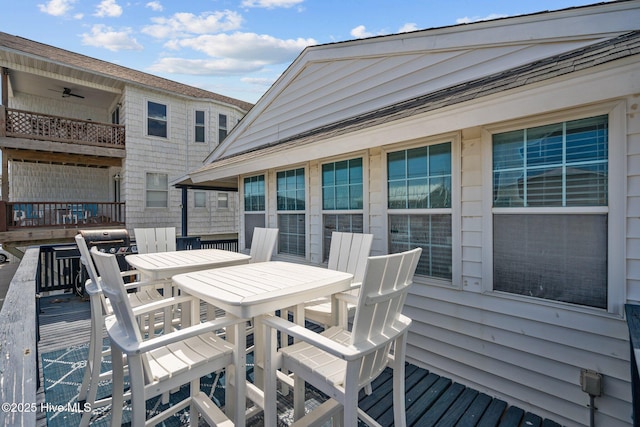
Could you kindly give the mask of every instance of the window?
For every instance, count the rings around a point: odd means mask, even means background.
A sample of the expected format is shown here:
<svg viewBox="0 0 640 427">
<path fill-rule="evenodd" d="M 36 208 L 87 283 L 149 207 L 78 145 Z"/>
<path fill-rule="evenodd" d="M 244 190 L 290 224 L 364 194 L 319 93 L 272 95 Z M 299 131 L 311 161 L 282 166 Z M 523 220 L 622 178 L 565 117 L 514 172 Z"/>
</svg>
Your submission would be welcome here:
<svg viewBox="0 0 640 427">
<path fill-rule="evenodd" d="M 146 173 L 146 207 L 155 208 L 164 208 L 168 207 L 168 175 L 161 173 Z"/>
<path fill-rule="evenodd" d="M 227 116 L 223 114 L 219 114 L 219 125 L 218 130 L 219 134 L 219 138 L 218 142 L 220 143 L 226 138 L 227 134 Z"/>
<path fill-rule="evenodd" d="M 111 118 L 111 123 L 114 124 L 120 124 L 120 107 L 118 106 L 112 111 Z"/>
<path fill-rule="evenodd" d="M 608 115 L 603 115 L 547 125 L 494 134 L 492 138 L 493 176 L 493 290 L 600 308 L 608 308 L 608 260 L 609 134 Z"/>
<path fill-rule="evenodd" d="M 225 209 L 229 207 L 228 204 L 228 193 L 218 193 L 217 198 L 217 202 L 218 208 L 222 208 Z"/>
<path fill-rule="evenodd" d="M 305 256 L 306 251 L 305 244 L 306 225 L 305 220 L 305 183 L 304 168 L 299 169 L 277 172 L 277 202 L 279 237 L 279 252 L 284 253 L 301 256 Z"/>
<path fill-rule="evenodd" d="M 156 136 L 166 138 L 167 136 L 167 106 L 159 103 L 148 101 L 147 110 L 147 135 L 152 136 Z"/>
<path fill-rule="evenodd" d="M 323 261 L 328 260 L 332 231 L 363 233 L 363 158 L 359 158 L 329 163 L 322 165 L 322 193 L 323 215 Z"/>
<path fill-rule="evenodd" d="M 194 207 L 197 208 L 205 208 L 206 206 L 206 192 L 202 191 L 194 191 Z"/>
<path fill-rule="evenodd" d="M 195 142 L 205 142 L 205 112 L 197 110 L 195 113 Z"/>
<path fill-rule="evenodd" d="M 258 176 L 246 177 L 243 181 L 244 210 L 245 236 L 245 247 L 250 248 L 253 235 L 253 229 L 256 227 L 265 227 L 265 178 L 263 174 Z"/>
<path fill-rule="evenodd" d="M 389 249 L 389 253 L 396 253 L 419 247 L 423 248 L 416 274 L 448 280 L 452 280 L 452 165 L 451 142 L 438 144 L 387 153 Z"/>
</svg>

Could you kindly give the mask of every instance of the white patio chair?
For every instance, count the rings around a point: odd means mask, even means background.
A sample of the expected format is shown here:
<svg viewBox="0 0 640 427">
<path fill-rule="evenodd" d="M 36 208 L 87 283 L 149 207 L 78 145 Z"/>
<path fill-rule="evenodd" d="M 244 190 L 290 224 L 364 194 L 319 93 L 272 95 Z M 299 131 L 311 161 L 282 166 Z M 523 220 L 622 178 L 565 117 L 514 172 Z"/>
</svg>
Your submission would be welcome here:
<svg viewBox="0 0 640 427">
<path fill-rule="evenodd" d="M 102 348 L 104 325 L 104 316 L 113 314 L 111 302 L 102 294 L 101 282 L 93 262 L 87 245 L 82 235 L 78 234 L 75 238 L 80 254 L 80 259 L 86 270 L 89 278 L 85 284 L 85 290 L 90 297 L 91 320 L 91 330 L 87 363 L 82 383 L 79 390 L 78 401 L 88 403 L 91 408 L 96 408 L 110 403 L 110 398 L 103 399 L 96 401 L 98 385 L 100 381 L 111 377 L 111 372 L 100 373 L 103 357 L 108 356 L 109 351 L 103 352 Z M 138 307 L 151 302 L 162 300 L 164 298 L 154 287 L 161 282 L 133 282 L 126 285 L 127 289 L 137 289 L 137 292 L 126 293 L 132 307 Z M 86 411 L 82 417 L 80 426 L 88 426 L 91 416 L 91 411 Z M 121 277 L 135 276 L 137 272 L 133 270 L 120 272 Z"/>
<path fill-rule="evenodd" d="M 352 332 L 336 325 L 319 334 L 281 318 L 269 317 L 264 319 L 266 352 L 265 401 L 265 426 L 275 425 L 277 414 L 276 369 L 280 367 L 295 374 L 294 413 L 296 419 L 304 415 L 304 381 L 308 382 L 332 398 L 303 417 L 296 425 L 321 425 L 318 420 L 343 414 L 342 426 L 356 426 L 358 417 L 371 426 L 380 426 L 375 420 L 358 408 L 358 392 L 380 375 L 387 366 L 393 369 L 394 426 L 404 427 L 406 423 L 404 395 L 404 373 L 406 338 L 411 320 L 401 313 L 422 250 L 418 248 L 407 252 L 369 258 L 357 303 Z M 280 331 L 301 341 L 281 349 L 275 357 L 276 331 Z"/>
<path fill-rule="evenodd" d="M 140 254 L 175 251 L 176 249 L 176 231 L 175 227 L 161 227 L 159 228 L 134 228 L 135 240 L 138 253 Z"/>
<path fill-rule="evenodd" d="M 373 234 L 333 232 L 331 240 L 328 263 L 328 268 L 333 270 L 351 273 L 354 277 L 351 283 L 357 288 L 362 282 L 373 239 Z M 338 325 L 346 328 L 348 321 L 355 311 L 355 304 L 343 300 L 338 306 L 339 313 L 334 313 L 330 297 L 312 301 L 305 306 L 305 318 L 326 327 Z M 359 290 L 356 288 L 347 293 L 357 297 Z"/>
<path fill-rule="evenodd" d="M 265 262 L 270 261 L 274 252 L 278 236 L 279 229 L 275 228 L 267 228 L 255 227 L 253 233 L 252 242 L 250 250 L 250 254 L 251 258 L 250 263 Z"/>
<path fill-rule="evenodd" d="M 216 331 L 234 324 L 238 319 L 223 318 L 199 324 L 197 317 L 198 300 L 187 296 L 171 297 L 133 310 L 114 255 L 100 252 L 94 247 L 91 253 L 96 266 L 102 275 L 102 291 L 112 303 L 114 315 L 106 318 L 107 331 L 110 338 L 113 372 L 112 425 L 121 425 L 124 396 L 120 391 L 124 385 L 124 373 L 123 356 L 126 356 L 128 366 L 132 412 L 132 427 L 154 425 L 190 405 L 192 425 L 198 425 L 196 410 L 210 425 L 230 427 L 234 425 L 219 408 L 200 389 L 199 381 L 201 377 L 221 370 L 233 363 L 233 346 L 216 335 Z M 177 304 L 187 305 L 192 312 L 193 325 L 143 341 L 135 315 L 153 306 L 160 307 Z M 172 405 L 163 412 L 146 421 L 146 400 L 176 389 L 185 384 L 190 384 L 190 396 Z"/>
</svg>

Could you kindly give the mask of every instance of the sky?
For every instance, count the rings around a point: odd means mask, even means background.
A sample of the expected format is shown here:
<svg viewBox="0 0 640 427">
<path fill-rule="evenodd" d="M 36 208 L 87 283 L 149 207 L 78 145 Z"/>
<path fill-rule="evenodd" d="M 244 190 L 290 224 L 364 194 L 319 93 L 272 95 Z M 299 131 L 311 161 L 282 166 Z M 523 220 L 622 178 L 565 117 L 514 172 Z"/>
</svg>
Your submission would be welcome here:
<svg viewBox="0 0 640 427">
<path fill-rule="evenodd" d="M 453 25 L 597 3 L 597 0 L 290 0 L 13 0 L 2 0 L 5 6 L 0 18 L 0 31 L 82 54 L 249 102 L 254 104 L 307 46 Z"/>
</svg>

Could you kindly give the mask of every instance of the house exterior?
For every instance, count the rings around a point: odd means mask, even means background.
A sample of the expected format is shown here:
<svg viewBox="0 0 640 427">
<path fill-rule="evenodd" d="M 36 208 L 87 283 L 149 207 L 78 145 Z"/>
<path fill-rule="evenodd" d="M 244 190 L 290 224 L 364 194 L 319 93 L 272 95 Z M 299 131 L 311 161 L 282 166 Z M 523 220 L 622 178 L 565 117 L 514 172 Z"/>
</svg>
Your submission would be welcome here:
<svg viewBox="0 0 640 427">
<path fill-rule="evenodd" d="M 581 387 L 581 372 L 594 371 L 602 376 L 602 395 L 595 398 L 595 426 L 624 426 L 632 423 L 628 329 L 624 317 L 624 303 L 640 301 L 640 0 L 606 3 L 468 24 L 310 47 L 305 49 L 223 142 L 207 158 L 204 166 L 189 173 L 189 182 L 211 185 L 234 182 L 240 195 L 240 245 L 249 246 L 253 226 L 279 227 L 278 258 L 321 264 L 326 260 L 332 230 L 374 233 L 373 254 L 383 254 L 420 246 L 424 251 L 405 310 L 413 320 L 407 360 L 567 426 L 589 425 L 591 400 Z"/>
<path fill-rule="evenodd" d="M 184 233 L 183 215 L 188 209 L 187 234 L 195 235 L 237 232 L 237 193 L 224 191 L 183 190 L 172 185 L 174 181 L 200 165 L 207 154 L 212 151 L 253 105 L 246 102 L 5 33 L 0 33 L 0 66 L 2 70 L 2 111 L 0 122 L 0 146 L 2 150 L 2 194 L 6 217 L 1 241 L 29 240 L 24 233 L 16 236 L 15 232 L 28 230 L 37 239 L 68 238 L 77 232 L 76 228 L 99 225 L 125 226 L 131 231 L 136 227 L 174 226 Z"/>
</svg>

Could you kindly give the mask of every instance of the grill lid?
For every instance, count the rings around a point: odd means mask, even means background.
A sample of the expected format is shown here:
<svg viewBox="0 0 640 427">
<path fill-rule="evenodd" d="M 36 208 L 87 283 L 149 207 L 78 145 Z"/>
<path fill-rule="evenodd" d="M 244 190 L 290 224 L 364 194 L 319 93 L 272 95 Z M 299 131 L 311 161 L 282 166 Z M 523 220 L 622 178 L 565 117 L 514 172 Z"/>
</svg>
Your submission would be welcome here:
<svg viewBox="0 0 640 427">
<path fill-rule="evenodd" d="M 105 229 L 103 230 L 80 230 L 79 232 L 90 247 L 98 245 L 103 247 L 108 245 L 113 246 L 130 246 L 130 239 L 128 231 L 125 229 Z"/>
</svg>

